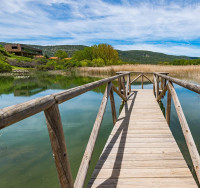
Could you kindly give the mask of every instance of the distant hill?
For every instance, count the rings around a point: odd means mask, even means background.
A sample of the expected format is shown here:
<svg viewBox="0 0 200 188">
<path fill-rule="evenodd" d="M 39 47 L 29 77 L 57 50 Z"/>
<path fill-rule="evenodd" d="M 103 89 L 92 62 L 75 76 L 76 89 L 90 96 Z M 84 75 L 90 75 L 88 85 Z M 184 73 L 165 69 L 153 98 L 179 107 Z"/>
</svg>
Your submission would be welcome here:
<svg viewBox="0 0 200 188">
<path fill-rule="evenodd" d="M 141 63 L 144 64 L 156 64 L 160 62 L 172 62 L 173 60 L 180 59 L 188 59 L 186 60 L 193 59 L 198 59 L 197 57 L 179 56 L 169 55 L 161 53 L 148 51 L 138 50 L 122 51 L 118 50 L 119 56 L 123 61 L 132 63 L 135 62 Z"/>
<path fill-rule="evenodd" d="M 152 64 L 156 64 L 160 62 L 172 62 L 173 60 L 180 59 L 187 59 L 185 60 L 194 59 L 200 59 L 196 57 L 180 56 L 169 55 L 162 53 L 147 51 L 139 50 L 135 50 L 125 51 L 117 50 L 119 54 L 120 59 L 126 62 L 133 63 Z M 43 50 L 43 54 L 47 54 L 50 57 L 54 56 L 54 54 L 58 49 L 63 50 L 67 52 L 69 56 L 71 58 L 76 51 L 84 49 L 84 48 L 88 46 L 80 45 L 60 45 L 50 46 L 32 45 L 28 45 L 39 49 Z M 0 42 L 0 45 L 4 45 L 3 46 L 7 43 L 3 42 Z"/>
<path fill-rule="evenodd" d="M 54 55 L 57 50 L 62 50 L 67 52 L 69 57 L 72 57 L 75 52 L 83 49 L 88 46 L 80 45 L 61 45 L 49 46 L 33 45 L 28 45 L 39 49 L 41 49 L 43 51 L 43 55 L 47 54 L 49 57 L 53 57 Z M 4 45 L 3 46 L 7 43 L 3 42 L 0 42 L 0 45 Z"/>
</svg>

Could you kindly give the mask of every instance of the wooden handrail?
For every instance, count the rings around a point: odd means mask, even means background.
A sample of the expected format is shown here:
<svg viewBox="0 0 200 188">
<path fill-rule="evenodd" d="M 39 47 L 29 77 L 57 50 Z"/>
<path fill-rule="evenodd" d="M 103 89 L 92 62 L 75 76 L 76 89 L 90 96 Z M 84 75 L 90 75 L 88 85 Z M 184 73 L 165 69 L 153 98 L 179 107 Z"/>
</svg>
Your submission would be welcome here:
<svg viewBox="0 0 200 188">
<path fill-rule="evenodd" d="M 177 84 L 185 88 L 195 92 L 199 94 L 200 94 L 200 85 L 195 84 L 185 81 L 178 79 L 168 76 L 158 73 L 153 73 L 156 74 L 158 76 L 163 78 L 167 80 Z"/>
<path fill-rule="evenodd" d="M 179 120 L 181 126 L 186 142 L 193 164 L 199 183 L 200 181 L 200 157 L 196 146 L 194 141 L 189 127 L 184 114 L 182 108 L 175 90 L 171 82 L 168 82 L 168 88 L 172 96 L 174 103 L 175 107 Z"/>
</svg>

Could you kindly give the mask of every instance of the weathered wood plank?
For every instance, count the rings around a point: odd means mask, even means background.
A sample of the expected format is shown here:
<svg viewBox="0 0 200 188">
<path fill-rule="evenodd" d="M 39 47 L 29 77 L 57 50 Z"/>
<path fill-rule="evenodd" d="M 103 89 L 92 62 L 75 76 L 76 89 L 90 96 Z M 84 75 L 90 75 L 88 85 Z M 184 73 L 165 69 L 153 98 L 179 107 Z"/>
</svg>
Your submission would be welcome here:
<svg viewBox="0 0 200 188">
<path fill-rule="evenodd" d="M 143 187 L 143 185 L 147 187 L 171 187 L 175 188 L 180 187 L 197 187 L 197 186 L 174 138 L 155 98 L 151 90 L 133 90 L 134 94 L 129 98 L 118 119 L 109 137 L 92 176 L 92 178 L 88 186 L 91 187 Z M 163 180 L 164 184 L 157 182 L 154 184 L 149 183 L 158 179 Z M 191 183 L 184 182 L 185 178 Z M 116 179 L 116 184 L 111 180 Z M 143 180 L 143 182 L 137 180 L 138 178 Z M 133 181 L 136 181 L 135 186 Z M 131 181 L 129 183 L 125 180 Z"/>
</svg>

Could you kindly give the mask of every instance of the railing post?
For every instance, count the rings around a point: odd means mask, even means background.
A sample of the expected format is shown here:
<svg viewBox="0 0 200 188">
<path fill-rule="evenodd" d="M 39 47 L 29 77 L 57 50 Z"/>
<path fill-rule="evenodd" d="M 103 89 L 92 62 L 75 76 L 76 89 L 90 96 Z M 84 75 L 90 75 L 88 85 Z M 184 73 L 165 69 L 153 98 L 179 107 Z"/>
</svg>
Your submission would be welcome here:
<svg viewBox="0 0 200 188">
<path fill-rule="evenodd" d="M 63 129 L 60 115 L 59 111 L 58 104 L 54 104 L 49 108 L 44 111 L 46 119 L 47 126 L 51 143 L 53 154 L 56 166 L 59 179 L 60 185 L 62 188 L 74 188 L 73 181 L 70 166 L 69 160 L 68 160 L 66 144 L 64 136 L 64 132 Z"/>
<path fill-rule="evenodd" d="M 119 77 L 118 80 L 118 88 L 121 94 L 122 85 L 121 81 L 121 77 Z"/>
<path fill-rule="evenodd" d="M 128 75 L 129 79 L 129 96 L 131 92 L 131 75 L 130 74 Z"/>
<path fill-rule="evenodd" d="M 155 83 L 156 85 L 155 80 L 155 74 L 153 74 L 153 92 L 154 96 L 156 96 L 155 91 Z"/>
<path fill-rule="evenodd" d="M 156 91 L 156 99 L 159 95 L 159 76 L 156 75 L 156 86 L 157 84 Z"/>
<path fill-rule="evenodd" d="M 142 83 L 141 81 L 142 87 L 143 90 L 143 72 L 142 75 L 142 79 L 141 77 Z"/>
<path fill-rule="evenodd" d="M 113 124 L 114 126 L 117 120 L 116 110 L 115 105 L 114 94 L 113 93 L 113 89 L 111 86 L 110 93 L 110 99 L 112 114 Z"/>
<path fill-rule="evenodd" d="M 123 94 L 126 98 L 127 97 L 125 85 L 125 76 L 121 77 L 123 78 L 122 84 L 123 90 Z"/>
<path fill-rule="evenodd" d="M 169 126 L 170 126 L 170 121 L 171 107 L 171 94 L 169 88 L 168 89 L 167 99 L 167 103 L 166 116 L 166 120 Z"/>
</svg>

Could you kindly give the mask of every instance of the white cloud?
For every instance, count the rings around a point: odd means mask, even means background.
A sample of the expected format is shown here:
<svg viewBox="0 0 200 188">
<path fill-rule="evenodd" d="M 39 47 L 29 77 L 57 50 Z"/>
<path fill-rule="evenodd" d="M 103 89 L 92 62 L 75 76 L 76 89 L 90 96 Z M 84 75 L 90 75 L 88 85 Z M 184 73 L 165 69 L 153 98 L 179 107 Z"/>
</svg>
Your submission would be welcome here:
<svg viewBox="0 0 200 188">
<path fill-rule="evenodd" d="M 164 1 L 157 6 L 149 3 L 142 3 L 136 6 L 127 0 L 123 0 L 121 4 L 111 4 L 98 0 L 92 1 L 80 0 L 76 1 L 68 0 L 19 0 L 1 0 L 0 15 L 0 40 L 8 42 L 10 41 L 31 43 L 44 44 L 81 44 L 90 45 L 100 41 L 123 41 L 123 44 L 131 43 L 136 45 L 124 45 L 123 48 L 137 47 L 138 49 L 143 47 L 147 50 L 159 51 L 167 53 L 190 55 L 199 54 L 199 48 L 191 46 L 178 46 L 176 41 L 182 41 L 186 43 L 192 40 L 200 40 L 200 4 L 183 6 L 174 3 L 163 5 Z M 170 46 L 164 45 L 153 45 L 154 41 L 158 43 L 162 43 L 162 41 L 171 41 Z M 60 19 L 59 11 L 63 11 L 62 19 Z M 123 45 L 114 45 L 121 48 Z M 56 8 L 58 4 L 60 9 Z M 146 44 L 152 43 L 150 46 Z"/>
</svg>

